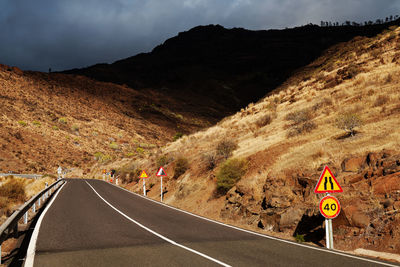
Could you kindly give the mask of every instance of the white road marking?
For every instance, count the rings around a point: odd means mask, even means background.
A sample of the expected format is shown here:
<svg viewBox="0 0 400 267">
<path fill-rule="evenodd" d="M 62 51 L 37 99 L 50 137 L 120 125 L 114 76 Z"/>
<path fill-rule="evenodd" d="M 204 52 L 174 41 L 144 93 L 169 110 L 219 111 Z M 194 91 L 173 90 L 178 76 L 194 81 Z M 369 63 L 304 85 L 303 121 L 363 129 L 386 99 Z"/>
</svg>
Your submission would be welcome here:
<svg viewBox="0 0 400 267">
<path fill-rule="evenodd" d="M 101 199 L 108 205 L 117 212 L 130 221 L 134 223 L 140 227 L 151 233 L 173 245 L 174 245 L 189 251 L 193 253 L 203 257 L 207 259 L 223 266 L 229 267 L 231 266 L 227 264 L 218 260 L 207 255 L 190 248 L 180 244 L 160 234 L 141 224 L 135 220 L 131 218 L 116 208 L 103 198 L 87 181 L 85 181 L 97 195 L 100 199 Z"/>
<path fill-rule="evenodd" d="M 24 267 L 32 267 L 34 263 L 34 261 L 36 246 L 37 241 L 40 227 L 43 219 L 47 211 L 48 211 L 52 204 L 55 200 L 62 189 L 67 182 L 65 182 L 54 196 L 54 197 L 49 203 L 39 218 L 32 234 L 30 242 L 28 247 L 26 259 L 24 265 Z"/>
<path fill-rule="evenodd" d="M 198 215 L 192 213 L 166 204 L 141 195 L 118 186 L 110 184 L 120 189 L 128 192 L 144 199 L 169 208 L 189 215 L 211 222 L 231 228 L 237 230 L 265 238 L 274 240 L 294 245 L 324 252 L 338 255 L 356 259 L 369 262 L 386 266 L 394 267 L 398 267 L 400 266 L 388 263 L 373 260 L 348 254 L 335 250 L 330 250 L 311 246 L 282 239 L 251 231 L 227 224 Z M 110 183 L 105 182 L 108 184 Z"/>
</svg>

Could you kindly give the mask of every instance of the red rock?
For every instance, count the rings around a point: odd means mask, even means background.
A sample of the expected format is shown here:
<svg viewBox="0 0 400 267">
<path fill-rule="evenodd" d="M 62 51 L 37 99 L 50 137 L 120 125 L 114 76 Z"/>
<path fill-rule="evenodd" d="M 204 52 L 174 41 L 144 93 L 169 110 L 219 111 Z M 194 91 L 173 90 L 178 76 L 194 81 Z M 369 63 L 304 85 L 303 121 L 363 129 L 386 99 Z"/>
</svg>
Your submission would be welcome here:
<svg viewBox="0 0 400 267">
<path fill-rule="evenodd" d="M 373 182 L 372 186 L 375 194 L 384 194 L 389 193 L 393 191 L 400 190 L 400 172 L 382 177 L 380 177 L 373 181 Z"/>
<path fill-rule="evenodd" d="M 341 165 L 343 171 L 346 172 L 357 172 L 362 169 L 366 162 L 365 159 L 365 157 L 356 157 L 354 158 L 349 158 L 344 160 Z"/>
<path fill-rule="evenodd" d="M 352 225 L 357 227 L 362 228 L 367 227 L 370 223 L 370 218 L 366 215 L 360 212 L 354 212 L 351 217 Z"/>
</svg>

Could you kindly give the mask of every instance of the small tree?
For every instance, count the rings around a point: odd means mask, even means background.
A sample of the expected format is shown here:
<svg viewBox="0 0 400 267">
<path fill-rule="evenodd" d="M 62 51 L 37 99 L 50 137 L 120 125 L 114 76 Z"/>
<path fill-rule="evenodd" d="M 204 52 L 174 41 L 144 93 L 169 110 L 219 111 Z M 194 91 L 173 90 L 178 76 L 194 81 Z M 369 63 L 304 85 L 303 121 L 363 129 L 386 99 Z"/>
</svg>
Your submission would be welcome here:
<svg viewBox="0 0 400 267">
<path fill-rule="evenodd" d="M 225 139 L 221 141 L 220 141 L 217 146 L 217 155 L 221 156 L 226 159 L 230 157 L 231 156 L 233 151 L 237 149 L 237 144 L 234 142 L 230 140 Z"/>
<path fill-rule="evenodd" d="M 360 117 L 356 114 L 352 113 L 341 114 L 337 119 L 336 122 L 337 127 L 347 132 L 352 136 L 354 136 L 355 132 L 355 128 L 358 127 L 362 126 L 362 121 Z"/>
</svg>

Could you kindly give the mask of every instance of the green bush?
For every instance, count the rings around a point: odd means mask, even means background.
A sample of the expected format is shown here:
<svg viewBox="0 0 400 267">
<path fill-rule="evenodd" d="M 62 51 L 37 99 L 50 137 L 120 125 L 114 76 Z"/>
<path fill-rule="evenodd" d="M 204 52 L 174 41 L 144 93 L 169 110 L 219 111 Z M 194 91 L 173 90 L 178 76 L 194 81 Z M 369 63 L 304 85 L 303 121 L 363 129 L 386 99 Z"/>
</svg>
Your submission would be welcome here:
<svg viewBox="0 0 400 267">
<path fill-rule="evenodd" d="M 8 178 L 0 187 L 0 196 L 9 198 L 10 199 L 17 201 L 24 201 L 26 197 L 25 193 L 25 189 L 24 182 L 21 180 L 13 178 Z"/>
<path fill-rule="evenodd" d="M 59 128 L 58 127 L 54 125 L 53 127 L 52 125 L 52 129 L 55 130 L 59 130 Z"/>
<path fill-rule="evenodd" d="M 223 163 L 220 169 L 216 175 L 217 179 L 217 192 L 222 195 L 226 194 L 242 177 L 246 173 L 247 169 L 247 160 L 241 159 L 229 159 Z"/>
<path fill-rule="evenodd" d="M 305 242 L 304 235 L 300 234 L 296 234 L 295 238 L 296 242 L 300 243 Z"/>
<path fill-rule="evenodd" d="M 103 158 L 104 154 L 101 152 L 98 152 L 94 153 L 94 156 L 95 160 L 101 160 Z"/>
<path fill-rule="evenodd" d="M 67 124 L 67 119 L 64 117 L 60 118 L 59 118 L 58 122 L 62 124 Z"/>
<path fill-rule="evenodd" d="M 183 137 L 183 133 L 179 132 L 178 132 L 174 135 L 173 140 L 174 141 L 175 141 Z"/>
<path fill-rule="evenodd" d="M 32 121 L 33 125 L 38 126 L 38 127 L 42 125 L 41 124 L 39 121 L 33 121 L 33 123 Z"/>
<path fill-rule="evenodd" d="M 136 151 L 138 154 L 143 154 L 144 153 L 144 149 L 140 147 L 138 147 L 137 146 Z"/>
<path fill-rule="evenodd" d="M 18 121 L 18 124 L 24 127 L 28 126 L 26 125 L 28 124 L 24 121 Z"/>
<path fill-rule="evenodd" d="M 174 174 L 173 178 L 177 178 L 186 172 L 189 167 L 189 163 L 187 159 L 183 157 L 179 157 L 176 161 L 175 167 L 174 170 Z"/>
<path fill-rule="evenodd" d="M 133 152 L 128 152 L 128 154 L 127 152 L 125 156 L 128 157 L 132 157 L 136 154 Z"/>
<path fill-rule="evenodd" d="M 111 142 L 109 145 L 110 148 L 115 150 L 119 148 L 118 144 L 115 142 Z"/>
<path fill-rule="evenodd" d="M 220 141 L 217 146 L 217 155 L 219 155 L 226 159 L 230 157 L 235 149 L 237 149 L 237 144 L 234 142 L 230 140 L 225 140 L 227 139 Z"/>
</svg>

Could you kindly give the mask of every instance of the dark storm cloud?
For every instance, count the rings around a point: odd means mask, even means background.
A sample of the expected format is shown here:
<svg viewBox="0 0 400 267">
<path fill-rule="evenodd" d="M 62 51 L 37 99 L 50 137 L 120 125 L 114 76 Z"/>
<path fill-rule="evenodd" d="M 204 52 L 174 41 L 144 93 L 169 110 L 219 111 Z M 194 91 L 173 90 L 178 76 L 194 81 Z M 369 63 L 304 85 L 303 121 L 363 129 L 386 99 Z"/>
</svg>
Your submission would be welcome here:
<svg viewBox="0 0 400 267">
<path fill-rule="evenodd" d="M 101 62 L 112 62 L 118 59 L 149 51 L 164 40 L 197 25 L 220 24 L 226 27 L 240 27 L 256 29 L 283 28 L 306 24 L 310 22 L 318 23 L 322 20 L 342 22 L 346 20 L 358 21 L 373 20 L 400 13 L 400 3 L 396 0 L 370 0 L 236 0 L 88 0 L 1 0 L 0 5 L 0 63 L 22 67 L 20 68 L 46 71 L 50 67 L 57 70 L 86 66 Z"/>
</svg>

